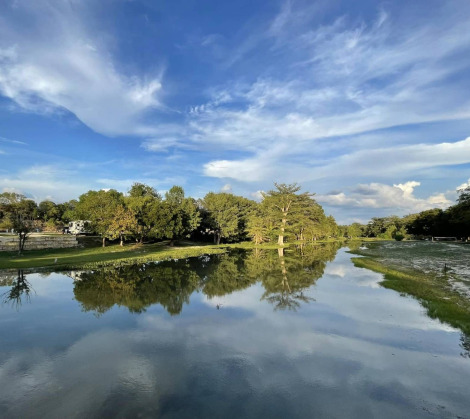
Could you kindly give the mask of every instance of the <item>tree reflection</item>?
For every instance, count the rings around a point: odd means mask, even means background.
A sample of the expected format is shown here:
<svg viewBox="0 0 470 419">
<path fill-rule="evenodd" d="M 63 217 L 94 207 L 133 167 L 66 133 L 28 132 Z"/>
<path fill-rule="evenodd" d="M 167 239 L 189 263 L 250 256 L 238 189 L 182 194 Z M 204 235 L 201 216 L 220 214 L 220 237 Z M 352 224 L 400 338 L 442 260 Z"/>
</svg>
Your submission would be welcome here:
<svg viewBox="0 0 470 419">
<path fill-rule="evenodd" d="M 5 282 L 5 285 L 11 286 L 10 290 L 1 295 L 4 304 L 10 304 L 18 309 L 21 307 L 23 300 L 30 304 L 31 298 L 31 292 L 34 291 L 31 285 L 27 280 L 24 274 L 23 270 L 18 270 L 17 277 Z"/>
<path fill-rule="evenodd" d="M 338 246 L 310 246 L 297 250 L 287 251 L 285 256 L 283 248 L 278 251 L 256 249 L 251 252 L 237 251 L 227 254 L 188 260 L 133 266 L 127 266 L 74 274 L 75 280 L 74 291 L 75 297 L 85 311 L 92 311 L 98 316 L 111 309 L 114 305 L 126 307 L 131 312 L 140 313 L 153 304 L 161 304 L 172 316 L 181 313 L 184 304 L 188 304 L 192 293 L 199 290 L 210 299 L 223 296 L 249 287 L 259 281 L 266 288 L 262 298 L 273 304 L 276 309 L 298 309 L 302 303 L 307 303 L 313 299 L 303 293 L 323 274 L 327 261 L 333 259 Z"/>
<path fill-rule="evenodd" d="M 305 294 L 308 288 L 315 284 L 318 279 L 323 276 L 327 261 L 333 260 L 339 247 L 336 243 L 328 243 L 324 245 L 304 246 L 300 246 L 294 251 L 286 250 L 283 248 L 278 248 L 277 255 L 269 252 L 264 258 L 266 265 L 270 267 L 263 272 L 261 280 L 265 290 L 262 299 L 267 301 L 274 305 L 274 310 L 290 310 L 295 311 L 300 307 L 302 303 L 308 303 L 315 300 Z"/>
<path fill-rule="evenodd" d="M 217 258 L 208 270 L 202 282 L 202 292 L 209 298 L 219 297 L 247 288 L 257 282 L 249 274 L 246 270 L 244 253 L 239 252 L 231 255 L 223 255 Z"/>
<path fill-rule="evenodd" d="M 464 333 L 462 333 L 460 339 L 460 345 L 463 350 L 464 351 L 460 353 L 462 357 L 470 359 L 470 336 L 469 336 Z"/>
<path fill-rule="evenodd" d="M 361 240 L 357 240 L 357 239 L 355 240 L 349 240 L 347 243 L 347 245 L 349 249 L 351 252 L 355 252 L 359 250 L 363 243 Z"/>
<path fill-rule="evenodd" d="M 115 305 L 127 307 L 130 312 L 141 313 L 149 306 L 157 303 L 161 305 L 172 315 L 180 314 L 184 303 L 188 303 L 190 295 L 197 289 L 199 282 L 199 277 L 194 271 L 183 265 L 174 266 L 161 264 L 163 265 L 146 265 L 128 266 L 91 272 L 85 272 L 80 275 L 80 279 L 75 282 L 74 293 L 76 300 L 80 302 L 84 311 L 94 311 L 97 316 L 107 311 Z"/>
</svg>

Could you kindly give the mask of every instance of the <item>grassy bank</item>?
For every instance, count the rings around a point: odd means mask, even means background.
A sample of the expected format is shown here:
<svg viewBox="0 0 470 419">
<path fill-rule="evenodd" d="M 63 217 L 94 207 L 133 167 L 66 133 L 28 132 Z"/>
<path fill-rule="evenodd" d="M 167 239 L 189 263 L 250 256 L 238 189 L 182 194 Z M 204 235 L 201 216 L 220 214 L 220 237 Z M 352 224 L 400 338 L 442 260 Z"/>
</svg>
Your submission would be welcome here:
<svg viewBox="0 0 470 419">
<path fill-rule="evenodd" d="M 373 258 L 367 257 L 351 258 L 355 266 L 367 269 L 384 274 L 384 280 L 380 283 L 385 287 L 403 293 L 410 295 L 418 299 L 431 318 L 435 318 L 452 326 L 459 328 L 470 338 L 470 301 L 451 288 L 445 277 L 433 274 L 423 274 L 422 272 L 407 270 L 399 270 L 386 265 Z"/>
<path fill-rule="evenodd" d="M 100 247 L 38 250 L 25 251 L 23 255 L 19 256 L 12 252 L 0 252 L 0 269 L 28 269 L 41 268 L 58 270 L 79 269 L 92 269 L 105 266 L 139 263 L 169 259 L 178 259 L 209 254 L 223 253 L 227 251 L 221 246 L 191 243 L 184 243 L 170 248 L 166 242 L 152 244 L 138 245 L 129 244 L 122 247 L 118 245 L 110 245 L 104 248 Z"/>
<path fill-rule="evenodd" d="M 264 243 L 256 246 L 253 242 L 246 242 L 216 245 L 205 243 L 197 243 L 181 241 L 175 247 L 169 247 L 167 242 L 139 245 L 128 244 L 122 247 L 118 245 L 109 245 L 105 248 L 99 247 L 94 243 L 81 242 L 85 248 L 51 249 L 24 251 L 24 255 L 18 256 L 17 252 L 0 252 L 0 269 L 33 269 L 37 268 L 55 270 L 86 269 L 94 269 L 100 267 L 139 263 L 169 259 L 178 259 L 206 254 L 213 254 L 224 253 L 230 248 L 246 249 L 247 250 L 256 248 L 265 249 L 278 249 L 277 243 Z M 318 245 L 335 242 L 337 240 L 326 240 L 313 243 L 307 245 Z M 292 242 L 285 244 L 285 248 L 301 243 Z"/>
</svg>

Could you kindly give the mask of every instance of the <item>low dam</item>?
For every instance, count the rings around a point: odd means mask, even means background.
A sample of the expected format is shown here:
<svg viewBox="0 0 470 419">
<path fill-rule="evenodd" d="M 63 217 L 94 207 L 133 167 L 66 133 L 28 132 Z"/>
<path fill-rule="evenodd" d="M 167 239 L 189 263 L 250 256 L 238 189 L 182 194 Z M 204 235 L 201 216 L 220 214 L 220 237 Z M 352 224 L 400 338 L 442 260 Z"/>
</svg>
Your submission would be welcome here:
<svg viewBox="0 0 470 419">
<path fill-rule="evenodd" d="M 76 236 L 72 235 L 47 235 L 33 234 L 26 239 L 24 250 L 34 250 L 60 248 L 72 248 L 78 246 L 78 242 Z M 6 235 L 4 236 L 0 236 L 0 251 L 18 251 L 18 237 L 14 235 Z"/>
</svg>

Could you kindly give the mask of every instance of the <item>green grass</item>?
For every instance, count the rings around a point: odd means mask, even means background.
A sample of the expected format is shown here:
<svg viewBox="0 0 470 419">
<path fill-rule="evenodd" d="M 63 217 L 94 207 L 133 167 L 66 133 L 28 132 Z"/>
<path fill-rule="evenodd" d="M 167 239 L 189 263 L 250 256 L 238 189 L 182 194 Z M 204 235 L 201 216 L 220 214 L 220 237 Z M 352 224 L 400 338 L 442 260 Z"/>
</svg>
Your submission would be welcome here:
<svg viewBox="0 0 470 419">
<path fill-rule="evenodd" d="M 100 267 L 139 263 L 169 259 L 178 259 L 208 254 L 225 253 L 228 248 L 251 249 L 257 248 L 266 249 L 278 249 L 277 243 L 264 243 L 256 246 L 253 242 L 243 242 L 239 243 L 215 245 L 204 243 L 196 243 L 181 241 L 174 247 L 169 247 L 167 241 L 153 244 L 138 245 L 128 244 L 122 247 L 118 245 L 109 245 L 104 248 L 82 241 L 86 248 L 52 249 L 24 251 L 23 255 L 19 256 L 16 252 L 0 252 L 0 269 L 28 269 L 41 268 L 53 270 L 86 269 L 94 269 Z M 316 241 L 315 244 L 329 243 L 333 240 Z M 291 242 L 285 244 L 285 248 L 295 244 Z"/>
<path fill-rule="evenodd" d="M 352 261 L 356 267 L 364 268 L 384 274 L 384 280 L 380 283 L 385 287 L 406 294 L 410 295 L 418 299 L 431 318 L 435 318 L 452 326 L 460 329 L 470 338 L 470 301 L 466 298 L 451 288 L 445 277 L 433 274 L 409 270 L 399 270 L 386 265 L 370 257 L 362 257 L 360 258 L 352 258 Z"/>
<path fill-rule="evenodd" d="M 104 248 L 100 247 L 84 248 L 53 249 L 26 251 L 20 256 L 13 252 L 0 252 L 0 269 L 20 269 L 47 268 L 57 270 L 80 269 L 92 269 L 105 266 L 140 263 L 169 259 L 178 259 L 208 254 L 224 253 L 227 249 L 221 246 L 183 242 L 174 247 L 169 247 L 167 242 L 155 243 L 157 244 L 133 245 L 128 244 L 122 247 L 118 245 L 110 245 Z"/>
</svg>

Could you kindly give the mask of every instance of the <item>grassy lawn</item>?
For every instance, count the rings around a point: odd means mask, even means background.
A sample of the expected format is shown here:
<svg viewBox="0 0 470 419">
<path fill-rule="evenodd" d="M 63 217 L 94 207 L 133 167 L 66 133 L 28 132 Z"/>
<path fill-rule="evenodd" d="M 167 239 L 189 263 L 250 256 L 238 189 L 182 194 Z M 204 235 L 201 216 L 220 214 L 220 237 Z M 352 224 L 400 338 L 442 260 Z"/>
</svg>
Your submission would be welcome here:
<svg viewBox="0 0 470 419">
<path fill-rule="evenodd" d="M 447 323 L 454 327 L 460 328 L 468 338 L 470 335 L 470 300 L 469 300 L 451 288 L 445 277 L 429 273 L 425 274 L 419 271 L 413 271 L 409 269 L 398 270 L 396 267 L 392 267 L 369 257 L 351 258 L 355 266 L 368 269 L 384 274 L 384 280 L 380 283 L 385 287 L 406 294 L 410 295 L 418 299 L 431 318 L 436 318 L 443 322 Z"/>
<path fill-rule="evenodd" d="M 225 253 L 224 246 L 217 246 L 205 244 L 184 242 L 174 247 L 169 247 L 167 242 L 140 245 L 128 244 L 122 247 L 118 245 L 110 245 L 104 248 L 100 247 L 38 250 L 25 251 L 21 257 L 14 252 L 0 252 L 0 269 L 50 268 L 56 270 L 62 270 L 82 268 L 96 268 L 102 266 L 149 262 L 167 259 L 177 259 L 206 254 Z"/>
</svg>

